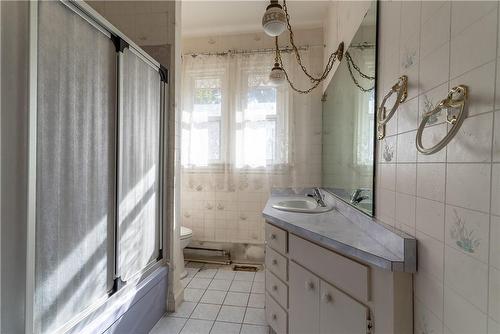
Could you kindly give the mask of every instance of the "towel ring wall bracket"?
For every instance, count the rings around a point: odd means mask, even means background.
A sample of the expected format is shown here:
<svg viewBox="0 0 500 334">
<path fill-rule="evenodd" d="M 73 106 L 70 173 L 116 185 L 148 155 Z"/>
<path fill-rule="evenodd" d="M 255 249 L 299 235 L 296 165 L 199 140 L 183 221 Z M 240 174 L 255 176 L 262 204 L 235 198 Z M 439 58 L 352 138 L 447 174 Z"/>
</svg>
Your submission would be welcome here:
<svg viewBox="0 0 500 334">
<path fill-rule="evenodd" d="M 424 155 L 428 155 L 436 153 L 442 149 L 451 141 L 458 131 L 466 117 L 466 109 L 468 98 L 468 91 L 467 87 L 463 85 L 460 85 L 452 88 L 449 92 L 446 98 L 441 101 L 436 107 L 429 111 L 424 113 L 416 135 L 416 146 L 418 151 Z M 446 122 L 451 125 L 451 129 L 447 133 L 443 139 L 432 147 L 426 148 L 423 146 L 422 139 L 423 132 L 428 121 L 432 116 L 437 114 L 444 109 L 447 109 Z"/>
<path fill-rule="evenodd" d="M 388 122 L 394 115 L 400 104 L 404 102 L 408 95 L 408 78 L 405 74 L 399 78 L 397 83 L 391 87 L 391 89 L 384 97 L 379 108 L 377 110 L 377 138 L 380 140 L 385 137 L 385 127 Z M 385 105 L 390 97 L 395 93 L 397 94 L 396 99 L 388 114 Z"/>
</svg>

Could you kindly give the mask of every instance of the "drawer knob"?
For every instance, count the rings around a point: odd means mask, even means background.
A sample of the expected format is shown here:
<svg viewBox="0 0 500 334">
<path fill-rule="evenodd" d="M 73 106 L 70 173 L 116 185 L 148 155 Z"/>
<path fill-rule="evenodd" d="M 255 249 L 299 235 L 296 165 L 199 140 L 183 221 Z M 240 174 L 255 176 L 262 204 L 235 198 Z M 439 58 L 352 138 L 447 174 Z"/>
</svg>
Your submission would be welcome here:
<svg viewBox="0 0 500 334">
<path fill-rule="evenodd" d="M 272 314 L 272 320 L 275 320 L 273 321 L 277 320 L 277 315 L 276 314 Z"/>
<path fill-rule="evenodd" d="M 306 288 L 307 290 L 311 290 L 311 291 L 315 289 L 315 286 L 313 282 L 309 281 L 307 281 L 306 284 Z"/>
<path fill-rule="evenodd" d="M 274 233 L 270 235 L 270 239 L 272 240 L 276 240 L 277 238 L 276 233 L 275 235 Z"/>
<path fill-rule="evenodd" d="M 277 285 L 273 285 L 272 289 L 274 290 L 272 291 L 277 291 L 278 290 L 278 286 Z"/>
<path fill-rule="evenodd" d="M 333 298 L 331 294 L 328 293 L 323 296 L 323 300 L 327 303 L 331 303 L 333 300 Z"/>
<path fill-rule="evenodd" d="M 272 262 L 273 265 L 277 265 L 278 263 L 279 262 L 275 259 L 273 259 Z"/>
</svg>

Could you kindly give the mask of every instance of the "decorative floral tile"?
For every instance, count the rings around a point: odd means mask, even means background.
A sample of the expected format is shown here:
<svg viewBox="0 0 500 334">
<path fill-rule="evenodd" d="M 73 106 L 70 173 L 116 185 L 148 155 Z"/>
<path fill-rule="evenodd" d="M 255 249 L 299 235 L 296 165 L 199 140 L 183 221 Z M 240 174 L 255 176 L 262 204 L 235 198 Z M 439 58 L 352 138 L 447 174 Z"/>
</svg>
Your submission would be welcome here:
<svg viewBox="0 0 500 334">
<path fill-rule="evenodd" d="M 469 253 L 475 253 L 480 245 L 481 241 L 476 235 L 476 229 L 468 228 L 464 219 L 460 217 L 454 208 L 454 223 L 450 229 L 450 235 L 453 240 L 455 240 L 456 245 L 463 250 Z"/>
</svg>

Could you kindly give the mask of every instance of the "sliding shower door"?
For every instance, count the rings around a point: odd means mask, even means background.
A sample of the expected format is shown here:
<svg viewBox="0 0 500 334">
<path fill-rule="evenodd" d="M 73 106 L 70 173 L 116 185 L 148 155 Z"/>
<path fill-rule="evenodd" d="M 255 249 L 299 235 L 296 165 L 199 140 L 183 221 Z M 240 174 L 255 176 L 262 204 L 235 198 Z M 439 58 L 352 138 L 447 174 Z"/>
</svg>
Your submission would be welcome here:
<svg viewBox="0 0 500 334">
<path fill-rule="evenodd" d="M 119 273 L 123 281 L 127 281 L 133 276 L 153 262 L 159 257 L 159 228 L 159 213 L 160 129 L 160 76 L 157 69 L 153 68 L 147 61 L 129 49 L 125 49 L 122 55 L 122 104 L 120 109 L 119 148 L 119 185 L 118 208 L 119 254 Z"/>
<path fill-rule="evenodd" d="M 40 1 L 38 9 L 38 78 L 36 220 L 35 310 L 35 333 L 53 333 L 57 328 L 107 294 L 113 283 L 114 208 L 116 127 L 117 55 L 112 40 L 59 1 Z"/>
</svg>

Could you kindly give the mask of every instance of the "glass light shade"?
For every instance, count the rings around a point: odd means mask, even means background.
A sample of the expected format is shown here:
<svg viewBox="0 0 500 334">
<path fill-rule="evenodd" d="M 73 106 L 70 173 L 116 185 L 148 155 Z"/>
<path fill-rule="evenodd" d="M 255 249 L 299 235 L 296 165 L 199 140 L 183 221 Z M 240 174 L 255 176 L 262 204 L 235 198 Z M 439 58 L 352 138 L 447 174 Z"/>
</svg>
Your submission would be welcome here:
<svg viewBox="0 0 500 334">
<path fill-rule="evenodd" d="M 274 67 L 273 67 L 269 76 L 269 79 L 270 85 L 275 86 L 275 87 L 283 85 L 285 82 L 286 78 L 284 70 L 276 63 Z"/>
<path fill-rule="evenodd" d="M 262 19 L 262 25 L 264 30 L 268 35 L 273 37 L 278 36 L 286 30 L 286 18 L 285 13 L 282 8 L 280 4 L 270 4 L 267 8 Z"/>
</svg>

